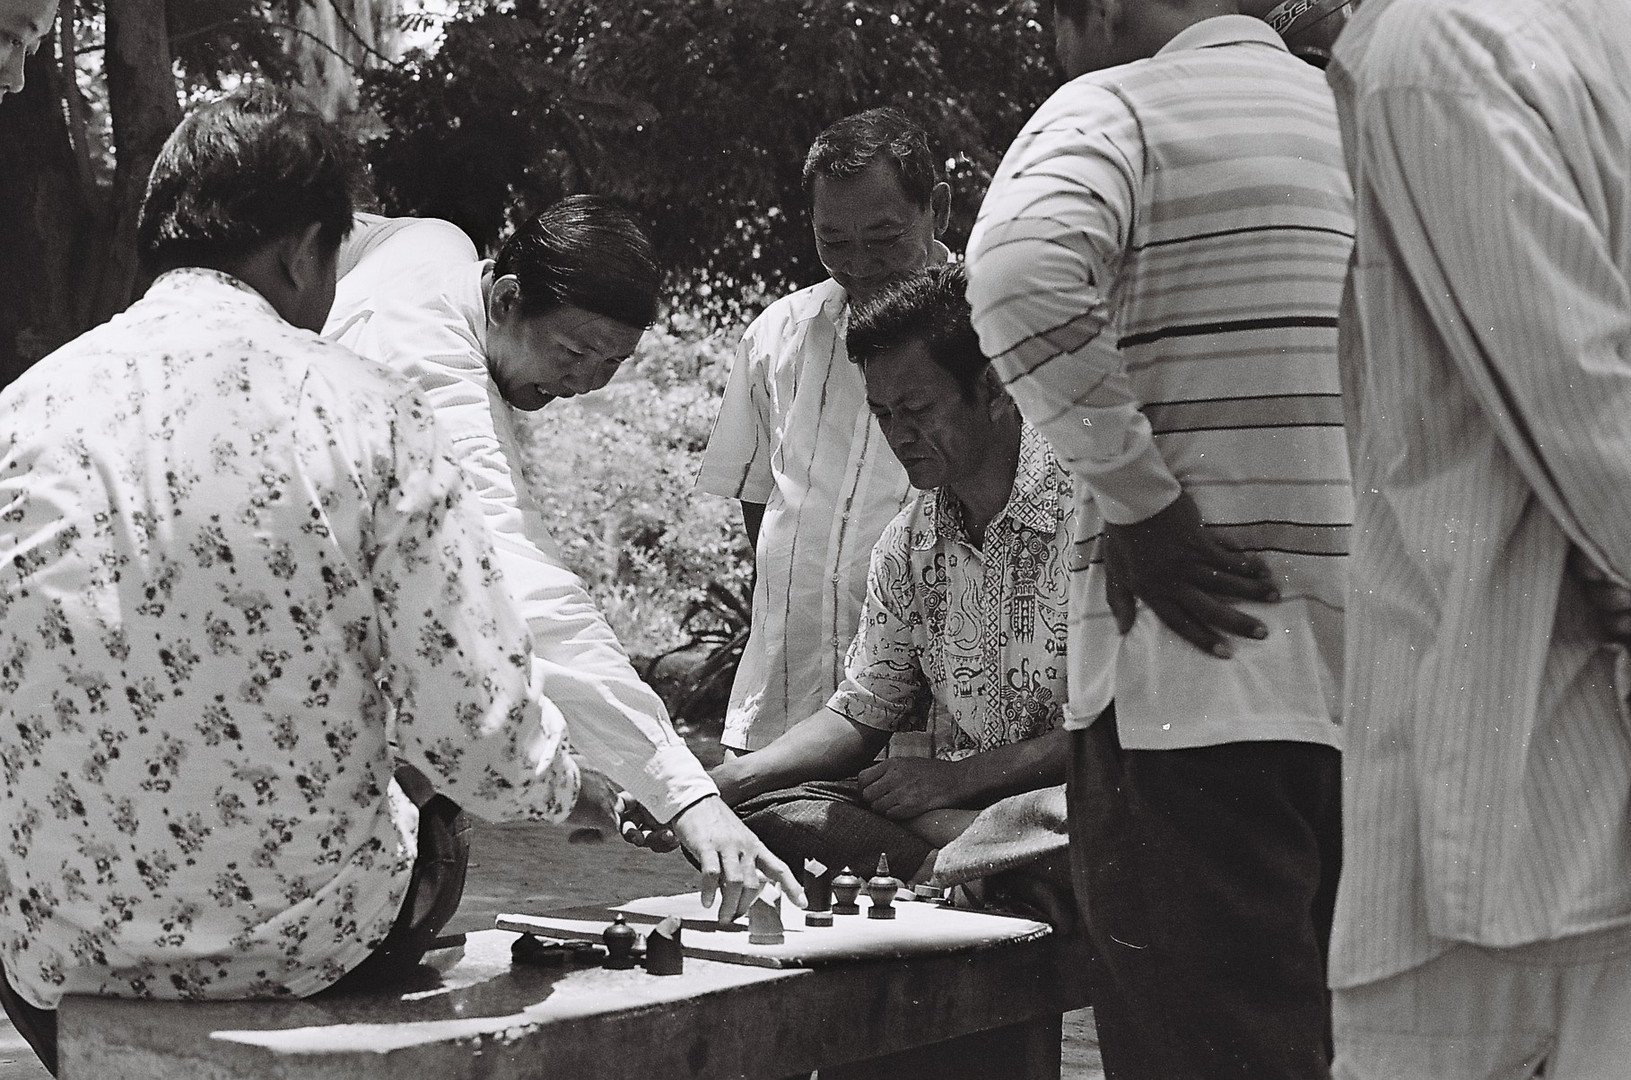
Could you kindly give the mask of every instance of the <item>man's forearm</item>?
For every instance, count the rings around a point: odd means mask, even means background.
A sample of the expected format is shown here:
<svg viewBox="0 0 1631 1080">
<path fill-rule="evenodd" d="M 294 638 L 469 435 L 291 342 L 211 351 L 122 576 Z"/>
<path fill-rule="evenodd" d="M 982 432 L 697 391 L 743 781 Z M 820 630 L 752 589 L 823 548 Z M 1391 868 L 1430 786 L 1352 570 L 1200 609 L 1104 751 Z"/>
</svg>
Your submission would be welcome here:
<svg viewBox="0 0 1631 1080">
<path fill-rule="evenodd" d="M 888 740 L 890 732 L 864 727 L 825 707 L 787 731 L 763 749 L 728 760 L 710 772 L 726 802 L 733 806 L 752 796 L 813 780 L 840 779 L 852 776 L 874 758 Z"/>
<path fill-rule="evenodd" d="M 961 763 L 965 767 L 964 796 L 959 803 L 970 809 L 979 809 L 1012 795 L 1065 783 L 1069 758 L 1069 734 L 1061 728 L 1042 736 L 995 748 L 963 759 Z"/>
</svg>

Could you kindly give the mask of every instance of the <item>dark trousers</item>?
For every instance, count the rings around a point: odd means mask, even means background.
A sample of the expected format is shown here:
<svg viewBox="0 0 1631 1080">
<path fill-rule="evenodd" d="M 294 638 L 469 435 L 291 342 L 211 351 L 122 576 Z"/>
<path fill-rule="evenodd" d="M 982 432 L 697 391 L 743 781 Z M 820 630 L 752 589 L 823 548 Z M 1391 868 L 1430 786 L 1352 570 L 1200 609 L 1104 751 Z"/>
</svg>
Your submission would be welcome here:
<svg viewBox="0 0 1631 1080">
<path fill-rule="evenodd" d="M 848 867 L 864 878 L 871 875 L 881 854 L 887 855 L 891 872 L 905 881 L 919 869 L 932 849 L 926 840 L 871 809 L 861 796 L 858 780 L 814 781 L 756 796 L 737 804 L 734 811 L 771 851 L 798 872 L 806 858 L 815 858 L 835 871 Z"/>
<path fill-rule="evenodd" d="M 1096 957 L 1091 986 L 1106 1080 L 1322 1080 L 1329 1077 L 1331 1037 L 1325 966 L 1340 858 L 1340 754 L 1330 747 L 1292 742 L 1247 742 L 1169 751 L 1124 751 L 1111 712 L 1073 738 L 1068 794 L 1073 882 Z"/>
<path fill-rule="evenodd" d="M 395 773 L 398 783 L 420 810 L 416 857 L 409 888 L 398 916 L 386 937 L 363 962 L 322 993 L 362 992 L 399 979 L 412 972 L 460 904 L 468 864 L 472 821 L 454 802 L 434 790 L 424 776 L 410 766 L 400 765 Z M 57 1076 L 57 1013 L 53 1010 L 43 1010 L 20 998 L 0 972 L 0 1005 L 50 1073 Z"/>
</svg>

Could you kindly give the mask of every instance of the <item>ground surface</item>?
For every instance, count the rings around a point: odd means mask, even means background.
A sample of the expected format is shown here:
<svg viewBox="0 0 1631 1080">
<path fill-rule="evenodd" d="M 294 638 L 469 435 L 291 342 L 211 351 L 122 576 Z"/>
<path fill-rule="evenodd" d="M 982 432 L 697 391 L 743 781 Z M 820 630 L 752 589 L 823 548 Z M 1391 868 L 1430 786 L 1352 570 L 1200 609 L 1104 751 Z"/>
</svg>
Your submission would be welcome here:
<svg viewBox="0 0 1631 1080">
<path fill-rule="evenodd" d="M 494 916 L 504 912 L 548 909 L 686 891 L 695 886 L 696 873 L 680 854 L 656 855 L 625 845 L 621 840 L 559 826 L 521 823 L 478 827 L 464 901 L 449 930 L 453 932 L 490 928 Z M 1069 1080 L 1100 1080 L 1102 1075 L 1089 1010 L 1066 1014 L 1063 1076 Z M 9 1023 L 0 1028 L 0 1080 L 48 1080 L 48 1076 Z"/>
</svg>

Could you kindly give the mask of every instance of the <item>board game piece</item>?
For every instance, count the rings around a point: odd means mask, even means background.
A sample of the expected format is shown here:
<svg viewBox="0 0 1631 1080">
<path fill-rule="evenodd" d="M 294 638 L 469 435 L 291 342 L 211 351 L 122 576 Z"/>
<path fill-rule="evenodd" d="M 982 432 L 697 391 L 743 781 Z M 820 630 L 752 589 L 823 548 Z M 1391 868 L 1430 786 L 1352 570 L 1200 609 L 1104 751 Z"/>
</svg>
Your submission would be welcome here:
<svg viewBox="0 0 1631 1080">
<path fill-rule="evenodd" d="M 781 913 L 781 897 L 779 892 L 772 888 L 766 890 L 749 906 L 749 940 L 750 944 L 771 945 L 781 944 L 786 940 Z"/>
<path fill-rule="evenodd" d="M 808 927 L 833 927 L 831 872 L 824 864 L 814 859 L 806 859 L 804 863 L 803 885 L 807 899 L 807 906 L 804 915 L 804 924 Z"/>
<path fill-rule="evenodd" d="M 607 951 L 606 968 L 621 970 L 631 969 L 636 966 L 633 954 L 638 936 L 635 930 L 629 926 L 623 912 L 617 912 L 613 923 L 604 930 L 602 936 Z"/>
<path fill-rule="evenodd" d="M 903 882 L 889 873 L 887 854 L 881 854 L 875 875 L 866 883 L 866 890 L 871 902 L 868 912 L 869 919 L 895 919 L 896 913 L 893 904 L 894 898 L 903 886 Z"/>
<path fill-rule="evenodd" d="M 654 975 L 679 975 L 683 973 L 684 954 L 680 938 L 682 922 L 679 917 L 669 916 L 657 924 L 647 936 L 645 966 L 648 973 Z"/>
<path fill-rule="evenodd" d="M 590 941 L 545 941 L 531 934 L 522 934 L 511 946 L 512 963 L 540 967 L 563 967 L 573 964 L 592 965 L 601 961 L 602 949 Z"/>
<path fill-rule="evenodd" d="M 950 889 L 921 883 L 912 887 L 911 893 L 914 898 L 922 901 L 943 904 L 950 903 Z"/>
<path fill-rule="evenodd" d="M 831 882 L 830 886 L 833 899 L 832 910 L 835 915 L 855 915 L 860 913 L 860 908 L 856 901 L 864 882 L 846 866 Z"/>
</svg>

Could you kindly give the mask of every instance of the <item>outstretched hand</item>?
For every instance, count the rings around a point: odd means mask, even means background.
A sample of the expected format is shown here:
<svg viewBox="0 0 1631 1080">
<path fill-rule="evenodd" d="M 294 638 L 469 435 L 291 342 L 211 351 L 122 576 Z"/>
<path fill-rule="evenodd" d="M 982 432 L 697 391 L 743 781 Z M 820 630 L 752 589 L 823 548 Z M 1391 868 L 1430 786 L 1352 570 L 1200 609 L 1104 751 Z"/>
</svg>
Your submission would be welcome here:
<svg viewBox="0 0 1631 1080">
<path fill-rule="evenodd" d="M 719 899 L 718 924 L 725 927 L 746 913 L 768 878 L 795 904 L 802 908 L 807 901 L 793 871 L 770 851 L 718 796 L 710 796 L 691 805 L 665 828 L 654 821 L 647 810 L 625 794 L 619 801 L 619 832 L 630 842 L 662 852 L 673 848 L 660 846 L 671 839 L 684 847 L 687 857 L 702 872 L 701 900 L 704 907 L 713 907 L 716 895 Z"/>
<path fill-rule="evenodd" d="M 1224 633 L 1263 640 L 1268 632 L 1262 622 L 1238 610 L 1230 601 L 1275 602 L 1279 597 L 1267 565 L 1259 556 L 1235 550 L 1206 532 L 1193 499 L 1185 491 L 1168 507 L 1149 518 L 1131 525 L 1105 524 L 1104 545 L 1107 599 L 1120 632 L 1125 635 L 1133 626 L 1140 600 L 1168 627 L 1202 651 L 1226 659 L 1234 653 Z"/>
</svg>

